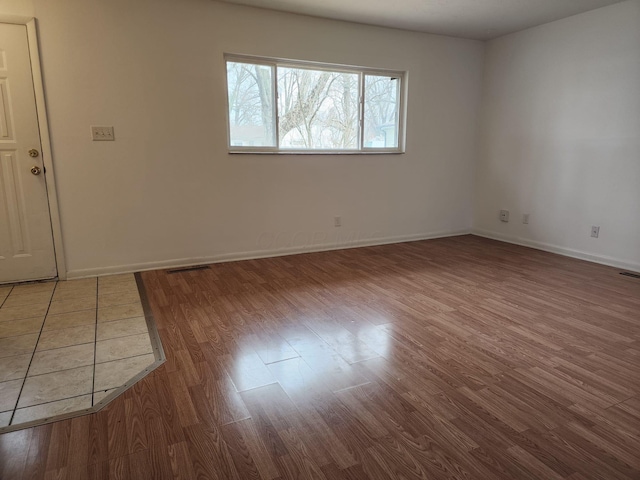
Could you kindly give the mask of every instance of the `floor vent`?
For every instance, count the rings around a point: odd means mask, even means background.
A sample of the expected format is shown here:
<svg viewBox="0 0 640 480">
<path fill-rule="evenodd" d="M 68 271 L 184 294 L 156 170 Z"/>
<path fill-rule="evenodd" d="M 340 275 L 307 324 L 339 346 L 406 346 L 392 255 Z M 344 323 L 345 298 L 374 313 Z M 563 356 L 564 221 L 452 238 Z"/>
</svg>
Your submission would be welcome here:
<svg viewBox="0 0 640 480">
<path fill-rule="evenodd" d="M 640 279 L 640 274 L 628 272 L 620 272 L 621 275 L 627 276 Z"/>
<path fill-rule="evenodd" d="M 193 266 L 187 267 L 168 270 L 167 271 L 168 274 L 181 273 L 185 272 L 198 270 L 209 269 L 209 265 L 196 265 L 198 266 Z"/>
</svg>

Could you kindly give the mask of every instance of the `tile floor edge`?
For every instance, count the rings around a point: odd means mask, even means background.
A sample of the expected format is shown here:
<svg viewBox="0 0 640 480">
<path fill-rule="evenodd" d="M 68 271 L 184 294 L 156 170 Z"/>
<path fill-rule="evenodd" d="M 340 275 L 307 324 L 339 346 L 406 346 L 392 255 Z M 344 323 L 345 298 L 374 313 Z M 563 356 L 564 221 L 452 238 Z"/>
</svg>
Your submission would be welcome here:
<svg viewBox="0 0 640 480">
<path fill-rule="evenodd" d="M 108 405 L 112 401 L 156 369 L 161 365 L 166 362 L 166 357 L 162 345 L 153 314 L 151 310 L 144 284 L 141 277 L 140 273 L 136 272 L 135 277 L 136 282 L 141 301 L 155 360 L 152 364 L 113 391 L 99 402 L 91 407 L 73 412 L 69 412 L 54 416 L 14 425 L 9 425 L 4 427 L 0 427 L 0 435 L 24 429 L 69 419 L 93 413 L 96 413 Z M 87 393 L 92 395 L 96 392 L 91 392 Z"/>
<path fill-rule="evenodd" d="M 37 426 L 82 416 L 87 414 L 96 413 L 106 406 L 112 401 L 164 363 L 166 359 L 157 360 L 131 379 L 125 384 L 117 388 L 102 400 L 93 406 L 85 409 L 67 413 L 23 423 L 0 428 L 0 435 L 11 432 Z M 91 395 L 90 392 L 84 395 Z"/>
<path fill-rule="evenodd" d="M 154 316 L 152 312 L 144 283 L 140 271 L 134 274 L 143 310 L 144 316 L 150 338 L 153 351 L 157 361 L 164 363 L 166 359 L 165 353 L 161 342 Z"/>
</svg>

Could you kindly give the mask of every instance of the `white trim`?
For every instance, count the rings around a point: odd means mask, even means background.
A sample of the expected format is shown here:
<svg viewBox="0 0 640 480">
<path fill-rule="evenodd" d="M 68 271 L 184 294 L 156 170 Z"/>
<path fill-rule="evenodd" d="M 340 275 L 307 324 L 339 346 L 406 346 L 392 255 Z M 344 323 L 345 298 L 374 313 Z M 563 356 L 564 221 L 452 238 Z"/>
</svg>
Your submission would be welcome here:
<svg viewBox="0 0 640 480">
<path fill-rule="evenodd" d="M 14 15 L 0 14 L 0 23 L 12 24 L 23 25 L 27 25 L 34 20 L 34 17 Z"/>
<path fill-rule="evenodd" d="M 57 275 L 60 280 L 66 280 L 67 276 L 65 258 L 62 237 L 62 233 L 53 162 L 50 136 L 49 131 L 45 97 L 38 45 L 36 22 L 35 18 L 30 18 L 25 23 L 27 30 L 27 37 L 30 55 L 31 66 L 40 136 L 42 157 L 45 170 L 45 179 L 47 191 L 57 270 Z"/>
<path fill-rule="evenodd" d="M 600 255 L 547 243 L 535 241 L 520 237 L 514 237 L 480 229 L 474 229 L 470 232 L 474 235 L 513 244 L 532 248 L 569 257 L 609 266 L 636 272 L 640 272 L 640 263 L 630 261 L 604 255 Z"/>
<path fill-rule="evenodd" d="M 68 271 L 68 278 L 81 278 L 134 272 L 206 264 L 256 259 L 328 251 L 370 246 L 392 244 L 464 235 L 469 234 L 469 230 L 436 232 L 377 238 L 339 243 L 317 244 L 308 246 L 288 247 L 279 249 L 250 251 L 224 254 L 212 256 L 175 259 L 116 266 L 101 267 Z"/>
<path fill-rule="evenodd" d="M 276 147 L 240 147 L 234 146 L 228 150 L 228 153 L 234 155 L 242 154 L 263 155 L 342 155 L 402 155 L 406 152 L 395 149 L 378 149 L 368 148 L 360 150 L 322 150 L 316 149 L 310 150 L 288 149 L 276 149 Z"/>
<path fill-rule="evenodd" d="M 398 107 L 398 148 L 402 153 L 406 152 L 406 128 L 408 104 L 408 82 L 409 72 L 407 71 L 400 79 L 401 87 L 398 93 L 399 102 Z"/>
<path fill-rule="evenodd" d="M 323 70 L 335 72 L 354 73 L 378 74 L 384 76 L 391 74 L 399 76 L 404 76 L 406 72 L 398 70 L 362 66 L 358 65 L 335 64 L 333 63 L 303 60 L 289 59 L 278 57 L 257 56 L 245 54 L 223 53 L 224 61 L 228 61 L 253 64 L 276 65 L 289 68 L 301 68 L 317 70 Z"/>
<path fill-rule="evenodd" d="M 364 134 L 365 126 L 364 119 L 365 111 L 364 107 L 365 77 L 365 73 L 360 71 L 359 75 L 358 108 L 358 127 L 359 131 L 358 140 L 358 150 L 362 152 L 364 145 Z"/>
<path fill-rule="evenodd" d="M 406 137 L 405 125 L 406 119 L 407 72 L 403 71 L 309 61 L 287 59 L 239 54 L 224 53 L 225 72 L 227 136 L 227 147 L 230 154 L 306 155 L 350 155 L 401 154 L 405 153 Z M 314 148 L 306 149 L 280 147 L 279 129 L 280 113 L 278 107 L 278 67 L 288 68 L 305 69 L 358 74 L 358 97 L 359 106 L 357 147 L 353 149 L 322 149 Z M 231 134 L 228 74 L 227 66 L 228 62 L 268 66 L 272 66 L 272 74 L 274 98 L 273 102 L 276 146 L 237 146 L 231 145 Z M 397 146 L 393 148 L 366 148 L 363 141 L 364 137 L 364 127 L 365 75 L 396 77 L 399 81 L 400 87 L 397 93 Z"/>
<path fill-rule="evenodd" d="M 274 130 L 273 135 L 275 146 L 274 148 L 278 150 L 280 142 L 280 133 L 279 128 L 280 118 L 278 105 L 279 99 L 278 85 L 277 76 L 278 72 L 277 69 L 277 65 L 271 65 L 272 85 L 272 96 L 273 94 L 272 106 L 273 126 Z M 227 111 L 228 120 L 227 124 L 230 124 L 230 117 L 229 119 L 230 110 Z M 230 138 L 228 144 L 231 145 Z M 228 96 L 228 89 L 227 91 L 227 98 Z"/>
</svg>

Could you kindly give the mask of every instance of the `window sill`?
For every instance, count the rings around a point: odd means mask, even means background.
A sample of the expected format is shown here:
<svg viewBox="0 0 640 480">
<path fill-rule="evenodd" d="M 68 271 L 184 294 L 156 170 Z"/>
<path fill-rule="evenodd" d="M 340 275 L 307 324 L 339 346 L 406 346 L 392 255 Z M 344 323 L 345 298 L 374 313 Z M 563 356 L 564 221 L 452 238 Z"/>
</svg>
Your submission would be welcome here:
<svg viewBox="0 0 640 480">
<path fill-rule="evenodd" d="M 314 151 L 304 150 L 266 150 L 230 149 L 227 153 L 234 155 L 316 155 L 400 155 L 405 153 L 405 151 L 399 150 L 370 150 L 364 151 L 326 150 L 318 150 Z"/>
</svg>

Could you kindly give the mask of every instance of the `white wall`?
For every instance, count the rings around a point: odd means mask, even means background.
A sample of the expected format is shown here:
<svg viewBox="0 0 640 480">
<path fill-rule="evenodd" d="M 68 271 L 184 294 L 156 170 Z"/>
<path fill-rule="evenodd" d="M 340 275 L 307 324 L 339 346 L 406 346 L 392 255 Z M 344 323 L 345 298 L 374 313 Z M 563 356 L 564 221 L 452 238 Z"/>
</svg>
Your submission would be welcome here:
<svg viewBox="0 0 640 480">
<path fill-rule="evenodd" d="M 31 17 L 34 16 L 35 10 L 33 0 L 0 0 L 0 14 L 5 15 L 11 15 Z"/>
<path fill-rule="evenodd" d="M 640 270 L 640 1 L 633 0 L 586 13 L 503 37 L 488 43 L 486 52 L 479 155 L 477 169 L 474 229 L 482 234 Z M 512 211 L 509 224 L 499 222 L 498 211 L 502 208 Z M 592 224 L 601 226 L 599 239 L 589 237 Z M 522 213 L 530 213 L 530 225 L 522 225 Z"/>
<path fill-rule="evenodd" d="M 74 276 L 300 250 L 326 248 L 351 242 L 372 243 L 467 231 L 472 223 L 473 165 L 484 47 L 481 42 L 338 22 L 200 0 L 57 0 L 35 0 L 68 272 Z M 409 72 L 407 154 L 392 156 L 285 156 L 227 155 L 223 52 L 250 54 L 405 70 Z M 89 125 L 115 125 L 116 142 L 90 142 Z M 343 226 L 335 229 L 332 217 L 342 215 Z"/>
</svg>

